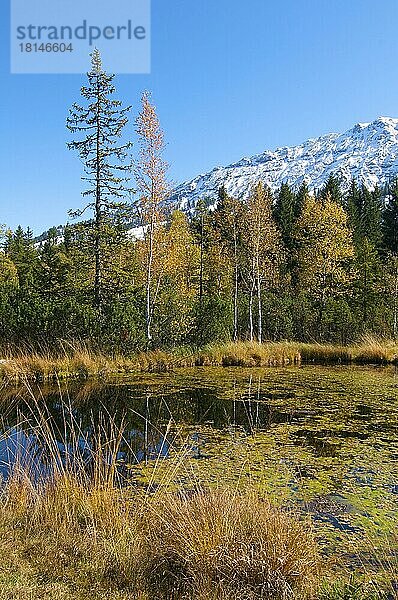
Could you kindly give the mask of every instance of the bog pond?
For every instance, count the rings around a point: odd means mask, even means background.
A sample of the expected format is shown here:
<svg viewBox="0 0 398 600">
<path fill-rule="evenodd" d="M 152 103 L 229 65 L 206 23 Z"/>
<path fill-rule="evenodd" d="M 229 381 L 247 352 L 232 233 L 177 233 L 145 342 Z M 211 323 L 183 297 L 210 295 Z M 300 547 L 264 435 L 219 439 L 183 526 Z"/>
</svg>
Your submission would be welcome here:
<svg viewBox="0 0 398 600">
<path fill-rule="evenodd" d="M 160 486 L 187 490 L 211 486 L 254 487 L 288 509 L 292 508 L 312 519 L 326 554 L 338 554 L 344 562 L 377 563 L 381 548 L 391 558 L 395 553 L 394 531 L 397 524 L 398 492 L 398 372 L 394 367 L 330 367 L 304 366 L 279 368 L 191 368 L 164 374 L 142 374 L 109 380 L 72 381 L 67 384 L 4 386 L 0 393 L 2 398 L 2 434 L 0 438 L 0 474 L 5 480 L 16 462 L 29 464 L 29 468 L 40 476 L 48 469 L 48 449 L 42 438 L 43 431 L 50 431 L 62 458 L 77 452 L 86 457 L 88 469 L 94 439 L 101 435 L 117 441 L 117 469 L 119 484 L 140 491 L 156 490 Z"/>
</svg>

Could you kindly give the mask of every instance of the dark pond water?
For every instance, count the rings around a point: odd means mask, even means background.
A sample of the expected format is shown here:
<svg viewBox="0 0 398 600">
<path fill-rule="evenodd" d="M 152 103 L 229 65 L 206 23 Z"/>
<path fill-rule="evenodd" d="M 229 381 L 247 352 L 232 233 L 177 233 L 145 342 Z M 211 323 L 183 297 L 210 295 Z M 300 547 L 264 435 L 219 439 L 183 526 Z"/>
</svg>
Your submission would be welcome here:
<svg viewBox="0 0 398 600">
<path fill-rule="evenodd" d="M 171 374 L 141 375 L 110 381 L 73 382 L 63 386 L 8 387 L 1 391 L 2 400 L 3 434 L 0 440 L 0 472 L 6 479 L 15 461 L 28 462 L 34 472 L 44 474 L 49 467 L 49 448 L 42 440 L 43 431 L 51 431 L 61 461 L 78 453 L 89 469 L 93 448 L 99 431 L 104 439 L 116 439 L 120 428 L 124 431 L 117 448 L 118 472 L 122 485 L 188 487 L 195 485 L 254 485 L 286 506 L 294 504 L 310 514 L 322 529 L 323 537 L 368 532 L 387 537 L 396 524 L 398 501 L 398 374 L 394 368 L 328 367 L 307 366 L 269 369 L 217 368 L 183 369 Z"/>
</svg>

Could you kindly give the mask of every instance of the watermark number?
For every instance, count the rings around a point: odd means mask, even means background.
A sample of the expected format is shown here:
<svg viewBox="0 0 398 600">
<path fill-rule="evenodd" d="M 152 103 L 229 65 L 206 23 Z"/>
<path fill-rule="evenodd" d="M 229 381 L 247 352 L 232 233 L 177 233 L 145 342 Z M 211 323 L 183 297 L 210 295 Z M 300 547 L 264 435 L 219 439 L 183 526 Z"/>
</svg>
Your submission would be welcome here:
<svg viewBox="0 0 398 600">
<path fill-rule="evenodd" d="M 64 43 L 48 43 L 44 44 L 44 43 L 39 44 L 35 43 L 19 43 L 20 51 L 28 53 L 33 52 L 55 52 L 53 53 L 62 52 L 73 52 L 73 45 Z"/>
</svg>

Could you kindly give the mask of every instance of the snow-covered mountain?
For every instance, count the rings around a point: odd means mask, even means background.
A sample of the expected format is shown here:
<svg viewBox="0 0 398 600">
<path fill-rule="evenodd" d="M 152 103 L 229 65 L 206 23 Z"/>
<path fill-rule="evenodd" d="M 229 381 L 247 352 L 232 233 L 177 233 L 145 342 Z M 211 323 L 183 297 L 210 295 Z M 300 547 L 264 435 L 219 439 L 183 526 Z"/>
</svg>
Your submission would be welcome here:
<svg viewBox="0 0 398 600">
<path fill-rule="evenodd" d="M 208 173 L 200 175 L 188 182 L 182 183 L 173 191 L 172 200 L 183 209 L 188 210 L 192 209 L 199 198 L 216 198 L 218 190 L 223 184 L 229 194 L 236 197 L 245 197 L 252 186 L 260 180 L 275 190 L 284 182 L 297 187 L 305 181 L 311 190 L 320 188 L 332 173 L 340 179 L 342 188 L 346 190 L 352 178 L 372 189 L 376 184 L 383 185 L 398 172 L 398 118 L 380 117 L 371 123 L 360 123 L 342 134 L 332 133 L 308 140 L 302 144 L 292 147 L 283 147 L 247 158 L 225 167 L 217 167 Z"/>
<path fill-rule="evenodd" d="M 398 173 L 398 118 L 380 117 L 371 123 L 359 123 L 343 134 L 333 133 L 309 140 L 297 146 L 280 148 L 247 158 L 226 167 L 217 167 L 208 173 L 200 175 L 188 182 L 182 183 L 173 190 L 170 201 L 183 210 L 191 211 L 199 198 L 216 200 L 219 189 L 223 184 L 230 195 L 240 198 L 247 196 L 252 186 L 260 180 L 275 190 L 285 181 L 297 189 L 305 180 L 310 190 L 319 189 L 333 173 L 340 179 L 343 191 L 347 188 L 352 178 L 372 189 L 377 184 L 381 186 Z M 129 232 L 132 238 L 142 236 L 142 228 L 136 228 L 133 223 Z M 38 246 L 48 237 L 47 231 L 36 239 Z M 64 226 L 58 226 L 57 235 L 62 240 Z"/>
</svg>

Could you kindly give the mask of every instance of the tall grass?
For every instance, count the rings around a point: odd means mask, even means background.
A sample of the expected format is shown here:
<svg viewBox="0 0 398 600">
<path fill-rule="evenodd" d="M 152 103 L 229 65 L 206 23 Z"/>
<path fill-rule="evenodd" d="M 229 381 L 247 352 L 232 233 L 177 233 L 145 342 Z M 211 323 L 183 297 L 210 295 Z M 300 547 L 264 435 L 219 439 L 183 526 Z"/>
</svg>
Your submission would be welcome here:
<svg viewBox="0 0 398 600">
<path fill-rule="evenodd" d="M 73 478 L 62 478 L 43 488 L 39 494 L 20 482 L 10 485 L 7 491 L 7 500 L 0 513 L 1 536 L 13 537 L 14 550 L 36 578 L 54 582 L 69 580 L 70 584 L 84 591 L 91 588 L 146 593 L 151 598 L 201 598 L 213 592 L 215 597 L 262 598 L 277 599 L 311 597 L 318 580 L 319 555 L 312 535 L 300 521 L 273 508 L 254 494 L 235 494 L 231 492 L 198 490 L 194 496 L 186 497 L 158 492 L 139 501 L 118 490 L 105 486 L 87 489 Z"/>
<path fill-rule="evenodd" d="M 97 376 L 120 375 L 139 372 L 166 372 L 178 368 L 200 366 L 216 366 L 265 367 L 304 364 L 398 364 L 398 344 L 390 340 L 377 339 L 367 335 L 356 344 L 345 346 L 326 344 L 291 342 L 287 341 L 258 343 L 254 342 L 230 342 L 222 344 L 210 344 L 200 350 L 186 348 L 176 349 L 172 351 L 160 350 L 139 353 L 133 356 L 105 355 L 83 344 L 61 344 L 57 352 L 44 349 L 40 351 L 27 349 L 4 353 L 0 361 L 0 375 L 7 380 L 55 380 L 67 378 L 87 378 Z"/>
<path fill-rule="evenodd" d="M 290 342 L 270 342 L 262 344 L 254 342 L 232 342 L 220 345 L 209 345 L 195 356 L 195 364 L 202 366 L 210 365 L 217 366 L 240 366 L 245 367 L 268 366 L 282 366 L 292 364 L 297 364 L 301 362 L 301 357 L 298 345 Z"/>
<path fill-rule="evenodd" d="M 12 598 L 12 589 L 16 586 L 19 598 L 99 598 L 194 599 L 265 598 L 282 599 L 312 597 L 317 581 L 320 562 L 317 546 L 308 523 L 276 508 L 252 491 L 240 492 L 220 488 L 213 491 L 197 488 L 192 492 L 167 492 L 167 485 L 153 493 L 142 491 L 121 481 L 118 469 L 119 451 L 123 440 L 123 425 L 118 427 L 106 411 L 98 424 L 93 424 L 91 436 L 81 430 L 70 403 L 64 402 L 64 422 L 61 427 L 54 426 L 40 400 L 33 396 L 28 414 L 21 416 L 21 425 L 29 421 L 42 453 L 41 470 L 34 457 L 26 457 L 23 448 L 15 452 L 13 473 L 2 486 L 0 497 L 0 580 L 8 598 Z M 90 449 L 82 453 L 82 447 Z"/>
<path fill-rule="evenodd" d="M 398 345 L 395 341 L 376 337 L 369 335 L 363 336 L 358 344 L 354 346 L 353 353 L 353 359 L 358 363 L 369 364 L 367 363 L 380 364 L 385 364 L 392 363 L 397 364 L 398 358 Z"/>
<path fill-rule="evenodd" d="M 316 587 L 319 563 L 319 554 L 311 532 L 303 523 L 276 509 L 256 494 L 248 492 L 242 495 L 226 490 L 218 490 L 209 492 L 199 491 L 192 496 L 164 496 L 156 499 L 156 503 L 151 507 L 145 533 L 147 542 L 144 552 L 144 562 L 151 591 L 160 590 L 164 598 L 169 598 L 176 594 L 190 594 L 192 598 L 201 593 L 216 589 L 239 598 L 251 596 L 258 598 L 290 598 L 294 594 L 308 596 Z"/>
<path fill-rule="evenodd" d="M 260 344 L 253 342 L 239 342 L 208 346 L 198 353 L 195 358 L 195 364 L 200 365 L 253 367 L 258 366 L 281 366 L 295 364 L 348 364 L 352 363 L 363 364 L 395 364 L 398 360 L 398 344 L 392 340 L 379 339 L 369 336 L 364 336 L 358 343 L 347 346 L 328 344 L 293 342 L 267 342 Z"/>
</svg>

